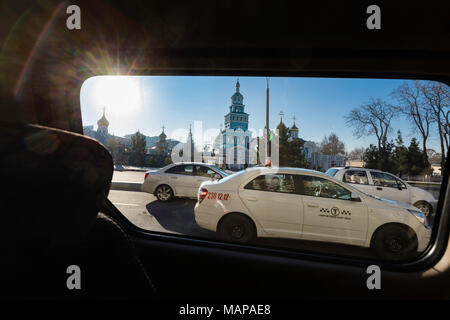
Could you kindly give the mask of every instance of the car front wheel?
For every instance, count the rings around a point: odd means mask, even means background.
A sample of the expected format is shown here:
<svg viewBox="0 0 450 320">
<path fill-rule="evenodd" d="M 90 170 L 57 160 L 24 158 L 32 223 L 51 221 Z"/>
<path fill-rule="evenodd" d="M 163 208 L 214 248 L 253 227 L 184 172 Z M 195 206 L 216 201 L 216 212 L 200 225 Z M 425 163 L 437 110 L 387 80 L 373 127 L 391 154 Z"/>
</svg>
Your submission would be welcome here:
<svg viewBox="0 0 450 320">
<path fill-rule="evenodd" d="M 155 194 L 158 200 L 162 202 L 166 202 L 172 199 L 173 197 L 173 192 L 171 188 L 169 186 L 165 185 L 160 185 L 156 190 Z"/>
<path fill-rule="evenodd" d="M 432 214 L 433 210 L 432 206 L 428 203 L 424 201 L 419 201 L 421 202 L 417 202 L 413 205 L 416 207 L 423 213 L 425 217 L 429 217 Z"/>
<path fill-rule="evenodd" d="M 399 225 L 387 225 L 378 230 L 373 237 L 371 247 L 380 258 L 393 261 L 404 260 L 413 257 L 417 252 L 417 238 L 414 232 L 405 226 Z"/>
<path fill-rule="evenodd" d="M 219 234 L 224 240 L 229 241 L 246 243 L 251 241 L 255 238 L 256 234 L 256 230 L 254 225 L 252 221 L 244 215 L 238 214 L 233 214 L 226 216 L 219 226 L 218 230 Z"/>
</svg>

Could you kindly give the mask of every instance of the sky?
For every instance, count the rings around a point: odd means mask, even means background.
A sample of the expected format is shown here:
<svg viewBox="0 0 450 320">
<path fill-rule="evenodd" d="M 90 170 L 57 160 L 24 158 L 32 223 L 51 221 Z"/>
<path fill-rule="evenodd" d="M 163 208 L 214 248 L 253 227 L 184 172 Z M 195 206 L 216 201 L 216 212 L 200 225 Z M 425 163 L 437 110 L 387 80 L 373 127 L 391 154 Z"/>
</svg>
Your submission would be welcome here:
<svg viewBox="0 0 450 320">
<path fill-rule="evenodd" d="M 197 121 L 201 121 L 201 130 L 204 134 L 209 128 L 217 130 L 224 125 L 224 115 L 228 113 L 232 95 L 235 91 L 236 77 L 200 76 L 96 76 L 85 80 L 80 94 L 83 125 L 93 125 L 97 129 L 97 122 L 105 108 L 105 115 L 109 122 L 109 133 L 119 136 L 134 133 L 138 130 L 148 136 L 159 135 L 164 125 L 167 137 L 184 141 L 191 124 L 194 131 L 201 131 Z M 345 143 L 346 151 L 350 151 L 357 147 L 366 147 L 377 142 L 375 135 L 357 139 L 353 134 L 353 129 L 346 124 L 345 117 L 353 108 L 357 108 L 371 97 L 378 98 L 394 103 L 391 92 L 406 80 L 367 79 L 270 77 L 270 128 L 273 129 L 280 121 L 280 111 L 284 112 L 283 121 L 288 127 L 292 125 L 294 115 L 296 125 L 299 129 L 299 137 L 320 143 L 324 137 L 334 132 Z M 249 128 L 257 132 L 265 127 L 266 89 L 266 77 L 239 77 L 240 91 L 244 98 L 245 112 L 249 113 Z M 399 116 L 392 123 L 391 139 L 395 139 L 397 130 L 401 130 L 405 144 L 409 144 L 412 137 L 420 138 L 420 134 L 414 133 L 413 127 L 405 117 Z M 434 129 L 426 146 L 440 151 L 437 129 Z"/>
</svg>

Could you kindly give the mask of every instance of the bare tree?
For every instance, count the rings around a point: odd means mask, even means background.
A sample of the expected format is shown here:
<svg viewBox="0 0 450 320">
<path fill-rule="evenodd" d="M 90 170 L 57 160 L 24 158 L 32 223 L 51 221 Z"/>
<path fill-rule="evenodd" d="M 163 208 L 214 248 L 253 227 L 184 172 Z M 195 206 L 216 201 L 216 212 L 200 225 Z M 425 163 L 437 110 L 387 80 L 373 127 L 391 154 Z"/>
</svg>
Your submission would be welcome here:
<svg viewBox="0 0 450 320">
<path fill-rule="evenodd" d="M 351 151 L 348 155 L 348 158 L 352 160 L 359 160 L 359 161 L 363 160 L 365 150 L 362 146 L 361 148 L 356 148 Z"/>
<path fill-rule="evenodd" d="M 344 155 L 345 153 L 345 144 L 341 141 L 339 139 L 335 133 L 331 133 L 328 137 L 324 137 L 320 145 L 320 151 L 322 154 L 335 156 L 336 155 Z"/>
<path fill-rule="evenodd" d="M 449 124 L 450 116 L 450 94 L 448 86 L 439 82 L 429 81 L 421 84 L 421 89 L 424 96 L 426 105 L 432 113 L 432 119 L 436 124 L 438 129 L 441 147 L 441 165 L 444 166 L 446 152 L 449 148 L 450 132 L 450 122 Z"/>
<path fill-rule="evenodd" d="M 398 100 L 399 104 L 398 108 L 401 113 L 405 115 L 408 119 L 420 133 L 422 137 L 422 146 L 425 153 L 427 150 L 427 140 L 430 134 L 430 128 L 433 121 L 433 113 L 424 101 L 422 85 L 419 81 L 415 81 L 412 85 L 405 83 L 400 86 L 393 92 L 393 96 Z"/>
<path fill-rule="evenodd" d="M 359 107 L 354 109 L 345 117 L 346 123 L 354 128 L 353 134 L 358 138 L 369 135 L 376 135 L 378 142 L 378 149 L 380 152 L 386 150 L 387 138 L 391 130 L 391 122 L 396 114 L 394 106 L 391 105 L 379 98 L 375 99 L 370 97 L 370 100 Z"/>
</svg>

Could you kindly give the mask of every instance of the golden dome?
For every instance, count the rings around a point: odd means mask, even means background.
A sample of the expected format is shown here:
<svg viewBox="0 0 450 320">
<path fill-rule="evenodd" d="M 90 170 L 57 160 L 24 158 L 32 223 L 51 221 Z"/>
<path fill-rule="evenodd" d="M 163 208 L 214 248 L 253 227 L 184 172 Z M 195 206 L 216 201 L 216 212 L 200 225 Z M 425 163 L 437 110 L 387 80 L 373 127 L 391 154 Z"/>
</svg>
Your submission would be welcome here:
<svg viewBox="0 0 450 320">
<path fill-rule="evenodd" d="M 98 125 L 98 127 L 107 127 L 109 126 L 109 122 L 106 118 L 105 115 L 105 111 L 103 111 L 103 116 L 99 119 L 97 123 Z"/>
</svg>

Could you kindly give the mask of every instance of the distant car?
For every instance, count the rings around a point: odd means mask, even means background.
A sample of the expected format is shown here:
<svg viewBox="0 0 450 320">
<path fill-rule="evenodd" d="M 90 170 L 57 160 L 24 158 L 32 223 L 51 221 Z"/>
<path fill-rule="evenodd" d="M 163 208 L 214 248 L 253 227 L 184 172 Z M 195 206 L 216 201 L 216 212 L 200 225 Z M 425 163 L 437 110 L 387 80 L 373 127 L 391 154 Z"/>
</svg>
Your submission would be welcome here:
<svg viewBox="0 0 450 320">
<path fill-rule="evenodd" d="M 255 167 L 238 172 L 219 181 L 204 182 L 200 187 L 195 212 L 195 220 L 200 227 L 217 232 L 225 239 L 230 241 L 247 242 L 251 241 L 256 237 L 266 237 L 287 238 L 340 243 L 373 248 L 379 256 L 388 259 L 398 259 L 408 257 L 415 252 L 424 250 L 430 239 L 430 229 L 423 214 L 416 208 L 410 205 L 390 200 L 383 200 L 364 193 L 323 173 L 311 170 L 292 168 L 259 168 Z"/>
<path fill-rule="evenodd" d="M 202 182 L 214 180 L 219 180 L 228 175 L 228 174 L 215 166 L 204 163 L 187 162 L 181 163 L 171 164 L 160 169 L 147 171 L 144 180 L 142 187 L 142 191 L 150 193 L 155 195 L 159 201 L 165 202 L 170 200 L 174 197 L 181 197 L 196 198 L 199 186 Z"/>
<path fill-rule="evenodd" d="M 418 208 L 426 216 L 433 215 L 436 209 L 437 201 L 432 194 L 420 188 L 412 186 L 401 179 L 389 173 L 373 169 L 353 167 L 336 167 L 329 169 L 326 173 L 336 179 L 352 185 L 354 187 L 366 193 L 383 198 L 394 200 L 410 204 Z"/>
</svg>

